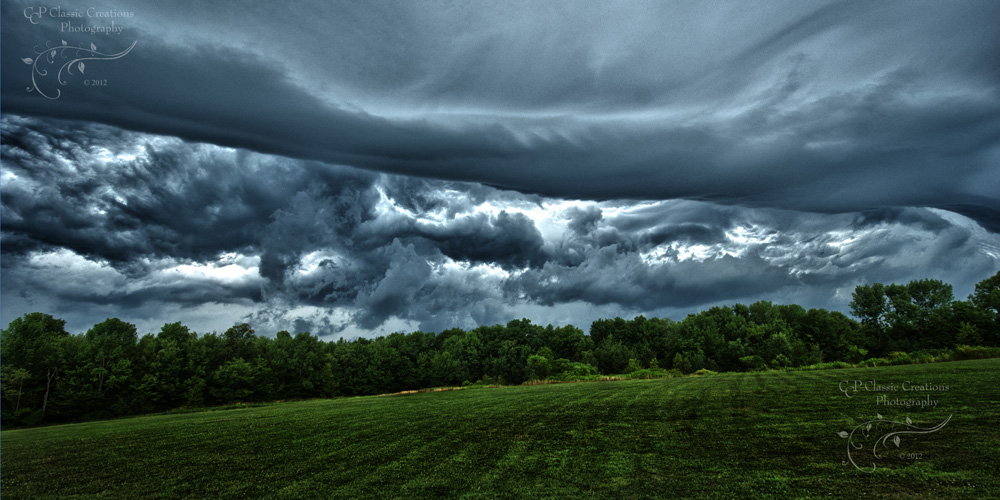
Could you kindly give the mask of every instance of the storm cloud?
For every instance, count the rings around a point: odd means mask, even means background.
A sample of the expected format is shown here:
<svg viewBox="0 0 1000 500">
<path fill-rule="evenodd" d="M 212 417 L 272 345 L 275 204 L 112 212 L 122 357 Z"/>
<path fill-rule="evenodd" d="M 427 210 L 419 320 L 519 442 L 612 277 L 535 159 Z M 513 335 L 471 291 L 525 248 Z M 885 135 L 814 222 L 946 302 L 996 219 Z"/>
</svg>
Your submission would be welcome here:
<svg viewBox="0 0 1000 500">
<path fill-rule="evenodd" d="M 677 200 L 631 202 L 552 199 L 473 184 L 376 174 L 354 168 L 273 156 L 90 124 L 8 116 L 3 117 L 2 265 L 5 319 L 31 308 L 51 308 L 80 323 L 115 315 L 155 324 L 194 316 L 197 326 L 219 329 L 234 321 L 254 321 L 262 331 L 308 327 L 321 334 L 359 335 L 395 329 L 438 330 L 504 322 L 530 311 L 542 321 L 572 321 L 585 325 L 599 314 L 683 314 L 708 304 L 765 299 L 844 309 L 855 284 L 928 276 L 955 281 L 961 291 L 991 273 L 1000 258 L 1000 238 L 960 214 L 925 208 L 897 208 L 831 215 Z M 574 311 L 588 303 L 590 317 Z"/>
<path fill-rule="evenodd" d="M 46 82 L 64 92 L 58 101 L 25 91 L 31 72 L 17 56 L 3 59 L 4 111 L 94 120 L 126 128 L 264 152 L 404 174 L 477 182 L 549 196 L 594 199 L 693 199 L 834 213 L 894 206 L 955 207 L 979 219 L 997 214 L 1000 107 L 996 2 L 767 3 L 763 5 L 570 2 L 470 4 L 389 2 L 362 5 L 333 2 L 247 5 L 228 2 L 186 2 L 157 5 L 122 4 L 118 10 L 134 12 L 121 35 L 98 39 L 118 50 L 136 40 L 136 49 L 120 61 L 93 64 L 113 85 L 92 90 Z M 23 14 L 27 3 L 6 2 L 3 8 L 4 47 L 8 53 L 33 56 L 34 47 L 68 37 L 51 18 L 32 25 Z"/>
<path fill-rule="evenodd" d="M 322 334 L 368 335 L 393 329 L 468 327 L 522 317 L 585 326 L 599 315 L 683 315 L 709 305 L 762 299 L 844 310 L 855 285 L 932 277 L 954 283 L 958 297 L 1000 267 L 1000 77 L 996 2 L 959 2 L 713 3 L 499 2 L 495 3 L 323 2 L 248 4 L 237 2 L 110 3 L 120 34 L 74 33 L 34 3 L 15 1 L 0 4 L 2 145 L 2 323 L 31 310 L 50 311 L 82 329 L 111 315 L 140 322 L 145 329 L 181 319 L 201 329 L 222 329 L 235 320 L 253 320 L 261 331 L 308 328 Z M 127 55 L 58 71 L 63 52 L 119 54 L 136 42 Z M 90 17 L 87 3 L 62 2 L 78 26 L 110 26 L 111 19 Z"/>
</svg>

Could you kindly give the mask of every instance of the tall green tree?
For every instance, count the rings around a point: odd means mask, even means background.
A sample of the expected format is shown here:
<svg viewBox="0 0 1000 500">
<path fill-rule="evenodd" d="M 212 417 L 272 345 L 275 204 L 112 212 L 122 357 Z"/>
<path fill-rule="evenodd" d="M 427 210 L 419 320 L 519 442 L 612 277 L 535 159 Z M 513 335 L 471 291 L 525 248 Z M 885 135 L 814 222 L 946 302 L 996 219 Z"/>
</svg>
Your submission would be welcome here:
<svg viewBox="0 0 1000 500">
<path fill-rule="evenodd" d="M 977 284 L 974 291 L 969 297 L 969 301 L 973 307 L 975 324 L 984 343 L 995 346 L 1000 346 L 1000 271 Z"/>
<path fill-rule="evenodd" d="M 229 328 L 224 333 L 222 337 L 225 355 L 225 359 L 229 360 L 233 360 L 241 358 L 245 360 L 253 360 L 256 356 L 254 350 L 254 341 L 256 338 L 255 332 L 248 323 L 242 323 Z"/>
<path fill-rule="evenodd" d="M 886 295 L 884 285 L 879 283 L 868 285 L 858 285 L 852 295 L 852 300 L 849 304 L 852 314 L 859 319 L 864 336 L 867 340 L 864 347 L 876 354 L 881 355 L 887 352 L 889 345 L 886 316 L 889 312 L 888 299 Z"/>
<path fill-rule="evenodd" d="M 138 337 L 136 326 L 116 318 L 110 318 L 96 325 L 86 332 L 85 336 L 88 344 L 90 361 L 90 372 L 98 395 L 103 395 L 113 391 L 125 384 L 132 373 L 131 364 Z"/>
<path fill-rule="evenodd" d="M 889 311 L 886 316 L 890 334 L 890 349 L 897 351 L 909 351 L 926 348 L 937 348 L 950 347 L 957 331 L 957 325 L 951 325 L 953 294 L 951 285 L 938 280 L 925 279 L 912 281 L 905 285 L 892 284 L 884 288 L 889 305 Z"/>
<path fill-rule="evenodd" d="M 37 311 L 14 320 L 0 334 L 0 356 L 3 360 L 3 377 L 14 379 L 4 384 L 3 411 L 4 418 L 13 418 L 17 420 L 44 420 L 56 386 L 66 367 L 63 340 L 70 336 L 65 329 L 65 321 Z M 16 386 L 16 392 L 11 391 Z"/>
</svg>

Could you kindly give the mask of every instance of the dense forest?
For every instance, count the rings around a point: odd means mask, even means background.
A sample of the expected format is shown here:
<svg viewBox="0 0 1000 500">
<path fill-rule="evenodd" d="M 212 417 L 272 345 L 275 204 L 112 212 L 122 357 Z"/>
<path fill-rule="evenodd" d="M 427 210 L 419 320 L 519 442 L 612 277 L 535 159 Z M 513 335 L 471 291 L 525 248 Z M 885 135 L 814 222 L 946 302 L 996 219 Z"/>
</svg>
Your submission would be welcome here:
<svg viewBox="0 0 1000 500">
<path fill-rule="evenodd" d="M 933 279 L 902 284 L 857 286 L 849 307 L 855 319 L 838 312 L 761 302 L 708 309 L 679 321 L 664 318 L 602 319 L 591 324 L 589 334 L 576 327 L 538 326 L 525 319 L 470 330 L 452 329 L 436 333 L 421 332 L 326 342 L 309 333 L 278 332 L 275 337 L 257 336 L 249 324 L 240 324 L 220 333 L 197 334 L 180 323 L 165 324 L 158 333 L 139 336 L 135 325 L 113 317 L 76 336 L 65 331 L 65 321 L 40 312 L 14 319 L 2 333 L 0 379 L 2 421 L 5 426 L 74 421 L 240 402 L 374 394 L 483 381 L 501 384 L 519 384 L 527 381 L 634 372 L 638 370 L 715 371 L 747 371 L 804 366 L 828 362 L 856 363 L 875 357 L 897 357 L 966 345 L 1000 346 L 1000 272 L 978 284 L 966 301 L 955 301 L 951 285 Z"/>
</svg>

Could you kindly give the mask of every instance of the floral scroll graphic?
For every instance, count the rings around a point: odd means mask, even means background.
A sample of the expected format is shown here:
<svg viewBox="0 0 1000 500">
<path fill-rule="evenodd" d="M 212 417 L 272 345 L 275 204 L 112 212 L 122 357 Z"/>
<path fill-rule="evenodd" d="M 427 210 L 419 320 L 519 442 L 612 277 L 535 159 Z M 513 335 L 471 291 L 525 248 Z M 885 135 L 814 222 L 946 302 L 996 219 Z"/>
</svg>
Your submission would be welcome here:
<svg viewBox="0 0 1000 500">
<path fill-rule="evenodd" d="M 121 58 L 128 54 L 135 46 L 135 41 L 126 49 L 115 54 L 101 53 L 93 42 L 89 49 L 81 46 L 71 46 L 63 39 L 60 45 L 53 46 L 48 41 L 44 50 L 35 49 L 36 58 L 27 57 L 22 59 L 24 63 L 32 66 L 32 86 L 27 87 L 28 92 L 36 91 L 44 97 L 53 100 L 58 99 L 61 95 L 61 89 L 56 88 L 54 93 L 46 93 L 39 84 L 39 79 L 51 78 L 50 71 L 55 71 L 56 82 L 61 85 L 66 85 L 65 76 L 72 75 L 77 72 L 81 75 L 85 75 L 86 65 L 85 61 L 102 60 L 112 60 Z M 61 60 L 65 60 L 56 72 L 55 68 Z M 40 67 L 40 63 L 51 67 Z"/>
<path fill-rule="evenodd" d="M 864 422 L 853 428 L 850 433 L 843 431 L 836 433 L 839 437 L 847 439 L 847 452 L 848 460 L 841 463 L 845 466 L 849 463 L 859 470 L 870 473 L 875 471 L 876 467 L 875 462 L 871 462 L 871 469 L 864 469 L 855 462 L 854 452 L 860 452 L 868 447 L 868 443 L 871 442 L 871 450 L 875 459 L 881 459 L 880 450 L 888 449 L 890 440 L 898 449 L 902 441 L 901 436 L 905 434 L 927 434 L 935 432 L 944 427 L 950 420 L 953 415 L 949 415 L 939 424 L 932 427 L 922 427 L 914 425 L 910 417 L 906 417 L 905 422 L 889 420 L 878 414 L 876 419 Z"/>
</svg>

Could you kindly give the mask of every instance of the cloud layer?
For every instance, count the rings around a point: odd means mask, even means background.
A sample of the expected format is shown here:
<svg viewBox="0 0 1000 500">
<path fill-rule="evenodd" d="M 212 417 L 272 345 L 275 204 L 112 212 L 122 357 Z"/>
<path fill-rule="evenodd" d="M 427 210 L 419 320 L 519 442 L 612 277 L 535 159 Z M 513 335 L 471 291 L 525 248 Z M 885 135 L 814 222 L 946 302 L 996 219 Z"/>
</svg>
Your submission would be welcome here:
<svg viewBox="0 0 1000 500">
<path fill-rule="evenodd" d="M 772 3 L 766 5 L 574 2 L 469 4 L 392 2 L 306 2 L 248 5 L 236 2 L 119 3 L 116 7 L 136 15 L 120 22 L 122 35 L 84 38 L 68 36 L 53 19 L 32 25 L 23 13 L 29 2 L 5 2 L 1 9 L 5 57 L 2 62 L 2 111 L 101 122 L 123 128 L 266 153 L 400 174 L 477 183 L 565 199 L 689 199 L 744 206 L 837 213 L 910 206 L 936 207 L 964 213 L 994 231 L 1000 230 L 1000 98 L 996 1 Z M 94 61 L 87 72 L 108 80 L 109 86 L 85 87 L 72 77 L 65 87 L 48 80 L 44 84 L 64 91 L 57 101 L 26 91 L 32 73 L 20 58 L 35 56 L 35 48 L 70 38 L 73 44 L 94 40 L 111 53 L 137 41 L 135 50 L 118 61 Z M 65 10 L 88 5 L 64 1 Z M 524 224 L 512 218 L 495 224 Z"/>
<path fill-rule="evenodd" d="M 419 328 L 430 331 L 503 322 L 526 315 L 539 322 L 586 326 L 597 317 L 636 314 L 681 316 L 712 304 L 766 300 L 845 310 L 855 284 L 934 277 L 953 283 L 960 298 L 1000 266 L 1000 236 L 953 212 L 923 208 L 890 208 L 832 215 L 681 200 L 585 201 L 543 197 L 475 184 L 384 174 L 123 130 L 110 126 L 5 115 L 2 120 L 2 303 L 3 324 L 28 311 L 45 310 L 69 319 L 71 328 L 83 329 L 110 316 L 124 317 L 153 332 L 165 322 L 181 320 L 200 331 L 221 330 L 236 321 L 250 321 L 264 334 L 284 329 L 350 336 Z"/>
</svg>

